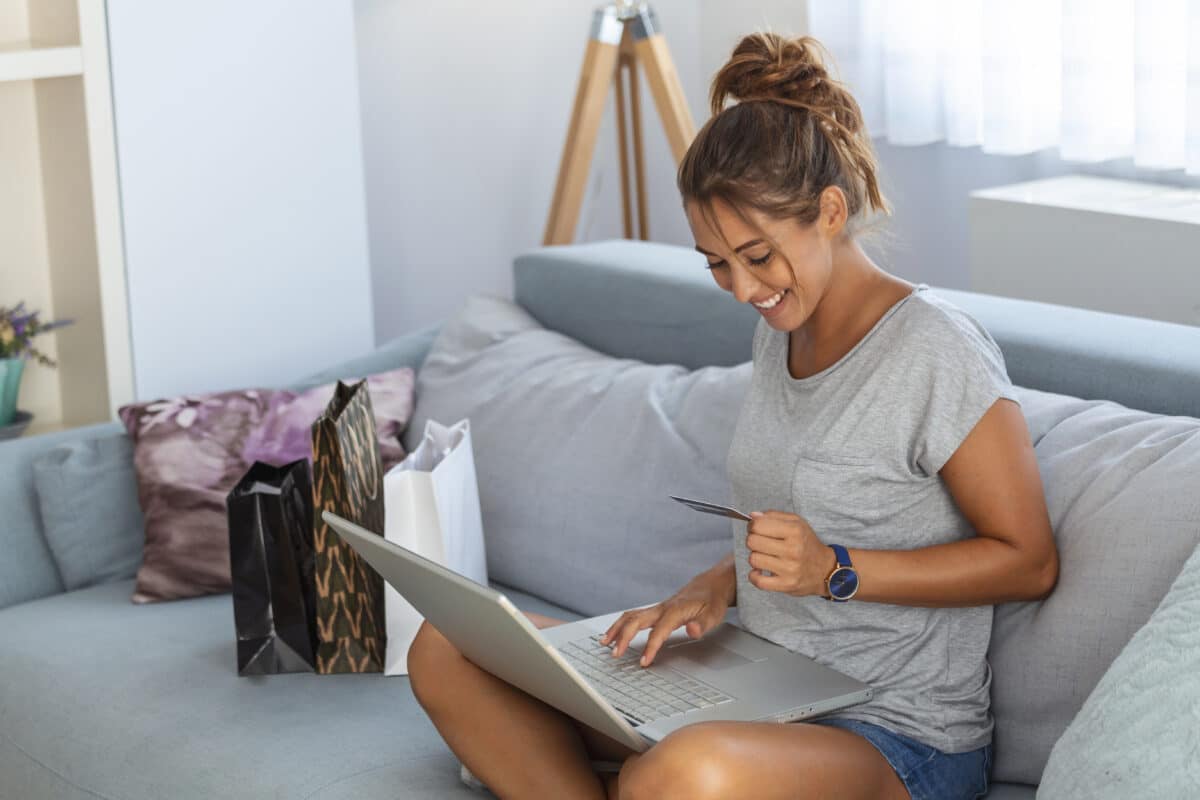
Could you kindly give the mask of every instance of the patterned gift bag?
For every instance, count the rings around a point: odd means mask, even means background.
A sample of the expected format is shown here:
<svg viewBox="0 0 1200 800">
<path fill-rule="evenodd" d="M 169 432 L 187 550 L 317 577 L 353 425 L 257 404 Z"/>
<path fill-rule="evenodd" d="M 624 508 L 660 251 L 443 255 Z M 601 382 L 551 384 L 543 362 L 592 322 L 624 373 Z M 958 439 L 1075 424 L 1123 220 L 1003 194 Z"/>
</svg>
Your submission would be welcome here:
<svg viewBox="0 0 1200 800">
<path fill-rule="evenodd" d="M 317 635 L 316 672 L 323 674 L 383 671 L 386 640 L 383 579 L 321 519 L 321 511 L 328 510 L 382 536 L 384 529 L 383 471 L 370 398 L 365 380 L 348 386 L 340 381 L 325 412 L 313 424 L 313 473 L 316 618 Z"/>
</svg>

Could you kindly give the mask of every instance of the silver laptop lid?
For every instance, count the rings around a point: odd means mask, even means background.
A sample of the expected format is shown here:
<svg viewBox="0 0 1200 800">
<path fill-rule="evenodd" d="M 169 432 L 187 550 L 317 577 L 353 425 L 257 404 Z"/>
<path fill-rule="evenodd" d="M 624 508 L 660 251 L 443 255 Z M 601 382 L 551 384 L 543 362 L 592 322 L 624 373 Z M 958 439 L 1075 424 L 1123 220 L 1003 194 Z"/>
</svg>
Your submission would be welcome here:
<svg viewBox="0 0 1200 800">
<path fill-rule="evenodd" d="M 519 609 L 501 593 L 467 578 L 328 511 L 322 511 L 322 518 L 391 585 L 397 588 L 421 615 L 448 638 L 467 658 L 498 677 L 641 752 L 651 744 L 589 684 L 585 681 Z"/>
</svg>

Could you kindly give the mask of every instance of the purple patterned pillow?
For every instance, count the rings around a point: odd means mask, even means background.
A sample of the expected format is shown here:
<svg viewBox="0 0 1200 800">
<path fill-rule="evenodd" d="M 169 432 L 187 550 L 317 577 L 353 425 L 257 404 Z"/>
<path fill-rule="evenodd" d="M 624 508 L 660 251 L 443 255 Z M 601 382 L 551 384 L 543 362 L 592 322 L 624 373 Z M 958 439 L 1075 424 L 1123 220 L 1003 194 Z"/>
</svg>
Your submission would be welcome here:
<svg viewBox="0 0 1200 800">
<path fill-rule="evenodd" d="M 118 413 L 134 445 L 134 466 L 145 524 L 145 547 L 132 601 L 142 603 L 227 592 L 231 586 L 225 497 L 255 460 L 280 465 L 302 458 L 311 459 L 311 427 L 334 394 L 335 382 L 301 392 L 255 389 L 189 396 L 123 406 Z M 409 367 L 367 377 L 385 471 L 405 457 L 400 438 L 412 415 L 415 374 Z"/>
</svg>

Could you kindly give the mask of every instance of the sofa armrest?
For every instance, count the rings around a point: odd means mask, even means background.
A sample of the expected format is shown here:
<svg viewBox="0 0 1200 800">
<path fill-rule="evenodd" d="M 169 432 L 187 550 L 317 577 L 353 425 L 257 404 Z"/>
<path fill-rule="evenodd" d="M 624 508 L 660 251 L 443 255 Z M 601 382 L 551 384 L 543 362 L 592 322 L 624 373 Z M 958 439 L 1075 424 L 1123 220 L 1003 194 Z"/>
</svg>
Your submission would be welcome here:
<svg viewBox="0 0 1200 800">
<path fill-rule="evenodd" d="M 436 336 L 441 327 L 439 323 L 409 333 L 385 343 L 370 353 L 310 375 L 291 387 L 294 391 L 302 391 L 338 380 L 358 379 L 369 375 L 410 366 L 415 371 L 419 369 L 429 351 Z"/>
</svg>

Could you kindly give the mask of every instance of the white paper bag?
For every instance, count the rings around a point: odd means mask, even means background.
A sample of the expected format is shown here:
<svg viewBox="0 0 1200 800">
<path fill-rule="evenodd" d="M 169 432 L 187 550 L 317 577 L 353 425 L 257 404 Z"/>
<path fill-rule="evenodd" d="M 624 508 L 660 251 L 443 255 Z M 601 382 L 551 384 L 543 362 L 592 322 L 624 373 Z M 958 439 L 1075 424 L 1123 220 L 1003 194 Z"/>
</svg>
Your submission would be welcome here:
<svg viewBox="0 0 1200 800">
<path fill-rule="evenodd" d="M 486 560 L 475 467 L 468 418 L 447 427 L 431 419 L 427 421 L 423 437 L 417 448 L 385 475 L 385 538 L 483 585 L 487 586 Z M 385 584 L 385 607 L 387 634 L 385 675 L 408 675 L 408 651 L 424 618 L 395 588 Z"/>
</svg>

